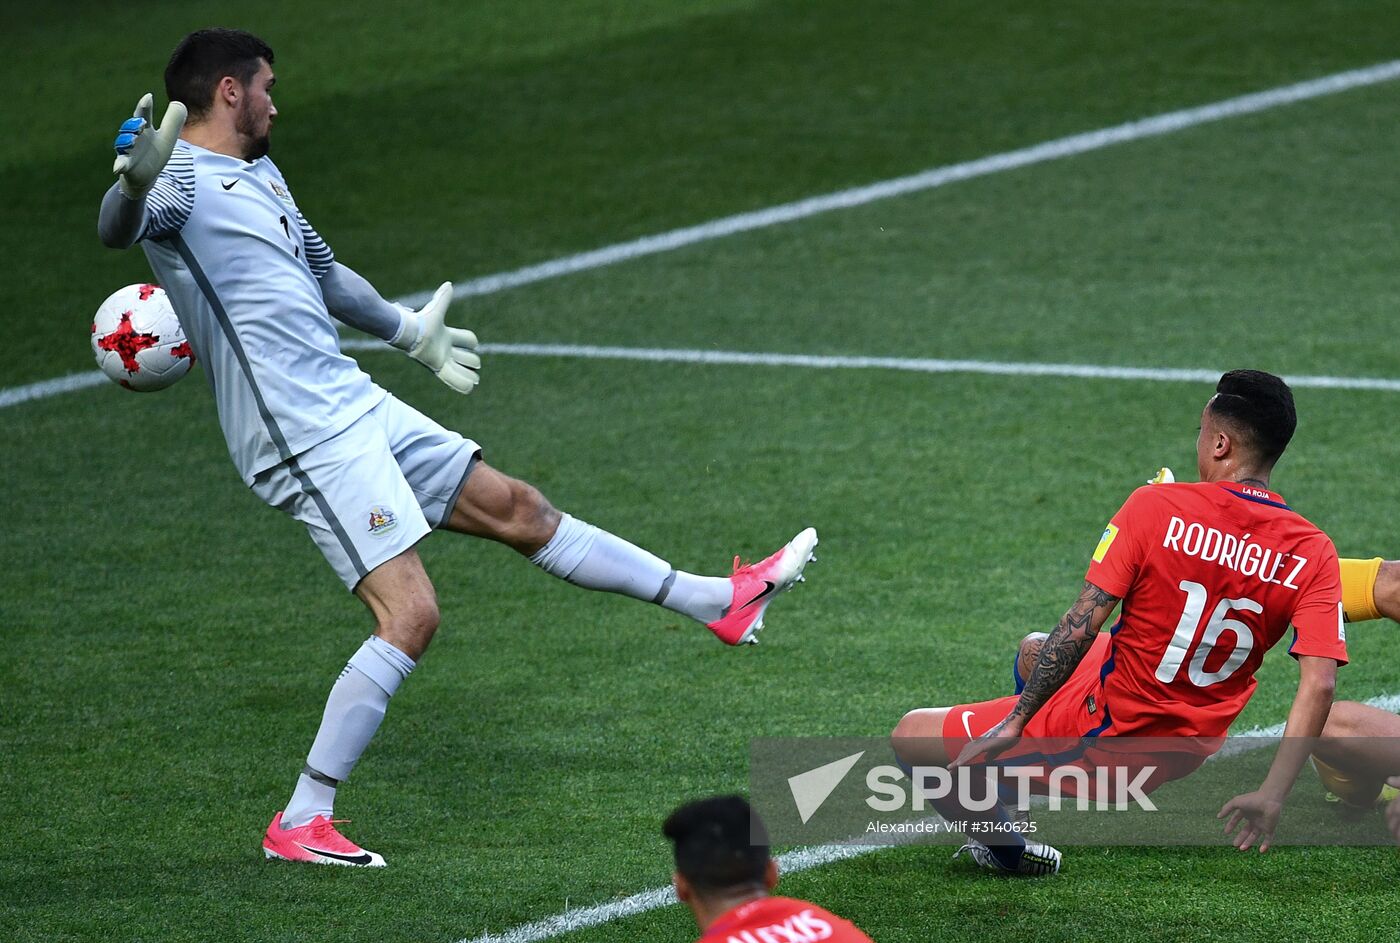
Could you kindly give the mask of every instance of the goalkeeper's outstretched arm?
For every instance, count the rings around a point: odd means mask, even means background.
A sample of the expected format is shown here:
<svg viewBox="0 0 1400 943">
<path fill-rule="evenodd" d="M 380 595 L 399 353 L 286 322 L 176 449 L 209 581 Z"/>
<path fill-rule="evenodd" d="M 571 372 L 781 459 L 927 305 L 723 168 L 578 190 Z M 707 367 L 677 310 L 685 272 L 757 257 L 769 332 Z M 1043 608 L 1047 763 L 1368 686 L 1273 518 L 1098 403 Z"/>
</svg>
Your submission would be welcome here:
<svg viewBox="0 0 1400 943">
<path fill-rule="evenodd" d="M 385 300 L 369 281 L 339 262 L 333 262 L 328 270 L 319 280 L 324 300 L 330 313 L 344 323 L 397 346 L 410 345 L 417 340 L 417 324 L 407 317 L 405 310 Z"/>
<path fill-rule="evenodd" d="M 187 117 L 186 105 L 175 101 L 170 102 L 160 128 L 152 126 L 154 97 L 148 93 L 140 99 L 131 117 L 123 122 L 114 143 L 116 155 L 113 168 L 118 180 L 104 197 L 99 215 L 98 232 L 103 245 L 113 248 L 128 248 L 140 238 L 147 220 L 146 197 L 171 156 Z"/>
<path fill-rule="evenodd" d="M 144 193 L 137 199 L 128 198 L 115 182 L 103 197 L 98 222 L 98 235 L 104 246 L 116 249 L 126 249 L 135 244 L 144 230 L 147 216 L 146 201 Z"/>
<path fill-rule="evenodd" d="M 452 299 L 451 282 L 441 285 L 427 304 L 417 311 L 386 302 L 368 281 L 344 265 L 335 261 L 320 279 L 323 297 L 330 313 L 343 322 L 386 341 L 430 369 L 444 383 L 458 392 L 469 394 L 479 381 L 480 357 L 475 353 L 478 343 L 475 333 L 465 329 L 448 327 L 444 317 Z"/>
</svg>

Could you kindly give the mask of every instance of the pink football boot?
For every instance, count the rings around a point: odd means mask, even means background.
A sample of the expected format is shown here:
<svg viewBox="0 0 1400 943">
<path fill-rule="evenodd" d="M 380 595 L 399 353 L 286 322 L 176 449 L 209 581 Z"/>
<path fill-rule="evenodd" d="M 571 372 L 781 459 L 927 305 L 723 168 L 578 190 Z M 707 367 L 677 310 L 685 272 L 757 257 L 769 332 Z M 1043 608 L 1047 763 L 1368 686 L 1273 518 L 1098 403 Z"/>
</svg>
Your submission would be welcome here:
<svg viewBox="0 0 1400 943">
<path fill-rule="evenodd" d="M 802 574 L 806 563 L 816 560 L 812 552 L 819 540 L 814 528 L 806 528 L 776 553 L 756 564 L 742 565 L 738 556 L 734 562 L 734 571 L 730 578 L 733 594 L 730 605 L 720 619 L 707 625 L 725 644 L 734 645 L 757 643 L 756 634 L 763 626 L 764 614 L 772 600 L 796 583 L 805 580 Z"/>
<path fill-rule="evenodd" d="M 266 858 L 324 864 L 365 867 L 385 867 L 385 861 L 380 855 L 364 850 L 347 839 L 336 830 L 335 825 L 347 820 L 333 820 L 319 815 L 306 825 L 284 830 L 281 826 L 282 812 L 278 811 L 264 835 L 263 847 Z"/>
</svg>

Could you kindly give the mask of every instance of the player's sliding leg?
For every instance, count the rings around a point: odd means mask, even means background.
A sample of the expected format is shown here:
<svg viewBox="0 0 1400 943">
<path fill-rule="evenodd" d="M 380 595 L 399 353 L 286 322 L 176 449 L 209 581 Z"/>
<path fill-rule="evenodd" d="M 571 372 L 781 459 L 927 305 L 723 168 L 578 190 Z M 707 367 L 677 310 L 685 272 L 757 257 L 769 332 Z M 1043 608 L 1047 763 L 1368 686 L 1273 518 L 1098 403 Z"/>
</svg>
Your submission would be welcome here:
<svg viewBox="0 0 1400 943">
<path fill-rule="evenodd" d="M 1314 752 L 1314 762 L 1326 788 L 1347 804 L 1364 807 L 1372 806 L 1381 798 L 1388 781 L 1400 782 L 1400 716 L 1372 706 L 1352 701 L 1341 701 L 1333 704 L 1321 737 Z"/>
<path fill-rule="evenodd" d="M 982 712 L 956 708 L 925 708 L 908 712 L 895 729 L 892 738 L 900 764 L 907 773 L 915 766 L 946 766 L 951 760 L 944 735 L 945 726 L 953 713 L 955 723 L 961 722 L 970 739 L 974 730 L 966 724 L 974 722 L 974 715 Z M 979 865 L 989 869 L 1037 875 L 1053 874 L 1058 871 L 1060 853 L 1049 845 L 1025 842 L 1018 834 L 1010 833 L 1009 844 L 993 846 L 973 841 L 958 852 L 967 851 Z M 1019 694 L 1036 663 L 1048 633 L 1032 632 L 1022 638 L 1012 664 L 1015 693 Z M 941 808 L 930 798 L 930 802 L 945 819 L 968 821 L 978 818 L 961 809 L 956 803 L 941 801 L 948 809 Z M 999 822 L 1010 817 L 1003 807 L 996 807 L 987 821 Z M 1020 859 L 1014 856 L 1017 844 L 1032 851 L 1028 857 L 1023 849 Z M 977 729 L 983 733 L 992 723 L 986 723 Z M 1008 711 L 1014 698 L 1004 700 Z"/>
<path fill-rule="evenodd" d="M 372 570 L 354 589 L 376 619 L 375 633 L 355 652 L 332 687 L 315 740 L 287 808 L 275 816 L 264 837 L 265 856 L 297 861 L 377 867 L 385 865 L 382 856 L 362 849 L 341 835 L 331 821 L 337 786 L 347 778 L 380 725 L 391 697 L 426 649 L 439 623 L 434 589 L 415 550 L 407 550 Z"/>
<path fill-rule="evenodd" d="M 653 554 L 613 534 L 555 510 L 536 488 L 478 462 L 464 485 L 445 525 L 448 529 L 501 542 L 524 555 L 548 573 L 584 588 L 616 593 L 663 606 L 708 626 L 720 638 L 730 645 L 753 642 L 771 600 L 800 580 L 818 540 L 815 531 L 808 528 L 775 554 L 755 565 L 738 566 L 730 577 L 707 577 L 680 571 Z"/>
<path fill-rule="evenodd" d="M 949 796 L 936 797 L 925 793 L 925 798 L 947 822 L 978 823 L 989 827 L 975 830 L 984 840 L 971 838 L 954 856 L 967 852 L 979 866 L 992 870 L 1034 876 L 1047 876 L 1058 872 L 1061 854 L 1049 845 L 1027 842 L 1019 832 L 1011 830 L 1012 818 L 1001 802 L 992 803 L 989 809 L 968 809 L 958 799 L 959 792 L 955 788 Z M 912 779 L 920 767 L 946 767 L 952 761 L 944 735 L 945 726 L 962 708 L 923 708 L 908 712 L 892 730 L 891 741 L 899 764 Z M 968 797 L 972 805 L 985 805 L 986 793 L 976 794 L 975 789 L 982 777 L 972 775 Z M 967 722 L 975 711 L 966 710 L 963 723 Z M 1005 709 L 1009 710 L 1012 699 L 1006 699 Z M 965 774 L 974 774 L 974 770 L 966 769 Z"/>
<path fill-rule="evenodd" d="M 899 764 L 912 779 L 919 767 L 947 767 L 953 758 L 948 751 L 942 734 L 949 715 L 957 708 L 921 708 L 906 713 L 891 733 L 891 741 Z M 1005 807 L 998 803 L 987 811 L 970 811 L 957 801 L 955 789 L 953 795 L 939 798 L 925 795 L 931 805 L 947 822 L 1010 823 L 1011 819 Z M 1007 870 L 1014 870 L 1026 845 L 1020 834 L 988 831 L 994 838 L 993 854 Z"/>
</svg>

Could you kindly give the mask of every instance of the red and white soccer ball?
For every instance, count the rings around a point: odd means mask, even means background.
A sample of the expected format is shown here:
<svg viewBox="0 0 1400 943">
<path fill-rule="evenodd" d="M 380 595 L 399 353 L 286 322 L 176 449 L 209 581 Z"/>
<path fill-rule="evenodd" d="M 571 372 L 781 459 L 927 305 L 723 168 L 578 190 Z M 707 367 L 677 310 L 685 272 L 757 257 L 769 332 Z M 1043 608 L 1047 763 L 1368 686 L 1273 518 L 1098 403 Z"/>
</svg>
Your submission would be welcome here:
<svg viewBox="0 0 1400 943">
<path fill-rule="evenodd" d="M 154 284 L 137 284 L 121 288 L 106 299 L 98 309 L 92 326 L 91 345 L 99 366 L 108 377 L 125 388 L 140 392 L 156 391 L 169 387 L 188 373 L 196 357 L 164 290 Z"/>
</svg>

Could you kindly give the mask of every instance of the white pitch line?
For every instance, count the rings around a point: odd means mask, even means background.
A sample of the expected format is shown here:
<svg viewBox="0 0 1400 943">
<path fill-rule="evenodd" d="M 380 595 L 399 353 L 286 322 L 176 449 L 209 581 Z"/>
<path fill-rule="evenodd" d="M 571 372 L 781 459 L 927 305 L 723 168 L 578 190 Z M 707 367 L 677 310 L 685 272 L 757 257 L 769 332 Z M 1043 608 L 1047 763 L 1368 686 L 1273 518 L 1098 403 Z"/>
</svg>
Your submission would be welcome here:
<svg viewBox="0 0 1400 943">
<path fill-rule="evenodd" d="M 485 933 L 475 938 L 463 939 L 458 943 L 535 943 L 568 933 L 678 903 L 673 887 L 667 886 L 641 892 L 621 900 L 583 908 L 571 909 L 549 918 L 518 926 L 500 934 Z M 823 845 L 797 849 L 778 856 L 780 874 L 788 874 L 882 850 L 885 846 L 857 845 Z"/>
<path fill-rule="evenodd" d="M 955 373 L 1163 382 L 1216 383 L 1223 370 L 1128 367 L 1062 363 L 1008 362 L 980 360 L 796 354 L 688 349 L 639 348 L 577 345 L 504 343 L 483 345 L 482 350 L 487 354 L 715 365 L 776 366 L 822 369 L 870 369 L 940 374 Z M 1284 377 L 1294 388 L 1311 388 L 1400 392 L 1400 379 L 1297 375 Z M 384 346 L 379 341 L 368 341 L 365 347 Z"/>
<path fill-rule="evenodd" d="M 1240 741 L 1237 745 L 1227 744 L 1210 759 L 1235 755 L 1262 747 L 1269 741 L 1281 738 L 1286 724 L 1280 723 L 1265 727 L 1256 727 L 1231 734 L 1230 739 Z M 1368 699 L 1362 703 L 1393 713 L 1400 713 L 1400 694 L 1387 694 Z"/>
<path fill-rule="evenodd" d="M 454 298 L 484 295 L 700 243 L 944 186 L 953 183 L 1090 152 L 1119 144 L 1165 135 L 1203 124 L 1254 113 L 1400 78 L 1400 59 L 1379 64 L 1061 138 L 1020 149 L 736 215 L 458 283 L 454 288 Z M 0 408 L 98 385 L 102 376 L 92 371 L 0 390 Z M 431 298 L 432 291 L 421 291 L 397 299 L 416 308 Z"/>
<path fill-rule="evenodd" d="M 639 348 L 582 345 L 503 343 L 481 345 L 481 354 L 496 355 L 715 365 L 880 370 L 935 374 L 969 374 L 1052 377 L 1078 379 L 1159 382 L 1215 383 L 1223 371 L 1206 369 L 1151 368 L 1061 363 L 1012 362 L 953 359 L 771 353 L 691 349 Z M 95 370 L 0 391 L 0 408 L 102 384 L 106 376 Z M 1294 388 L 1400 392 L 1400 379 L 1294 375 L 1283 378 Z M 342 350 L 371 352 L 390 349 L 384 342 L 366 338 L 343 339 Z"/>
<path fill-rule="evenodd" d="M 91 370 L 11 388 L 0 390 L 0 408 L 5 408 L 33 400 L 42 399 L 61 394 L 100 385 L 108 378 L 99 370 Z"/>
<path fill-rule="evenodd" d="M 517 926 L 500 934 L 484 933 L 478 937 L 461 939 L 458 943 L 537 943 L 568 933 L 678 903 L 672 887 L 668 886 L 647 890 L 621 900 L 587 907 L 570 909 L 551 917 Z M 822 845 L 799 848 L 778 856 L 780 874 L 789 874 L 880 851 L 892 846 L 882 845 L 851 844 L 847 845 Z M 1209 759 L 1215 760 L 1259 749 L 1282 736 L 1285 725 L 1281 723 L 1265 727 L 1256 727 L 1229 735 L 1227 744 Z M 1392 712 L 1400 712 L 1400 694 L 1386 694 L 1367 699 L 1364 703 Z"/>
<path fill-rule="evenodd" d="M 1117 145 L 1172 133 L 1200 125 L 1246 115 L 1400 78 L 1400 59 L 1374 65 L 1064 137 L 1015 150 L 731 216 L 463 282 L 454 286 L 454 298 L 484 295 L 734 235 L 801 220 L 832 211 L 853 208 L 970 179 L 1091 152 Z M 423 291 L 399 300 L 416 308 L 431 298 L 433 291 Z"/>
</svg>

